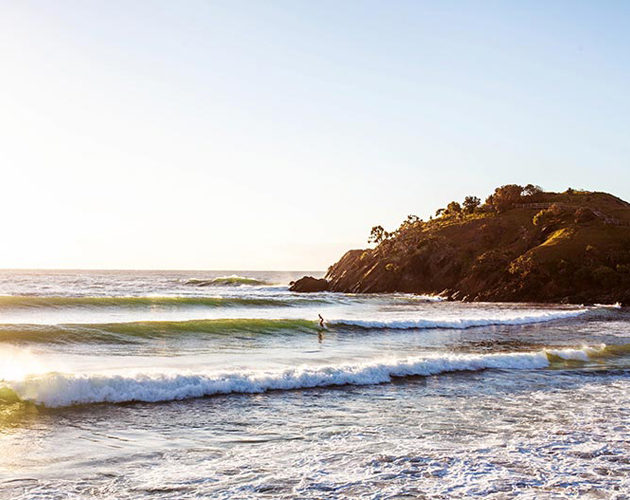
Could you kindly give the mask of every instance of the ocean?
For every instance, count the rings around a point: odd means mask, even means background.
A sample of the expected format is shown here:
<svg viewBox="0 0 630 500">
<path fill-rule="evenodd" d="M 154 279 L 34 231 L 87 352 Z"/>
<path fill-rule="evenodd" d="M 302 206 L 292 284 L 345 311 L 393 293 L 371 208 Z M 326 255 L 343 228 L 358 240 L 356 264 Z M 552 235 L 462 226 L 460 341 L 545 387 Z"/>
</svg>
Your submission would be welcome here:
<svg viewBox="0 0 630 500">
<path fill-rule="evenodd" d="M 294 294 L 286 284 L 306 273 L 227 271 L 0 271 L 0 499 L 124 498 L 375 498 L 630 498 L 630 311 L 618 306 L 462 303 L 406 294 Z"/>
</svg>

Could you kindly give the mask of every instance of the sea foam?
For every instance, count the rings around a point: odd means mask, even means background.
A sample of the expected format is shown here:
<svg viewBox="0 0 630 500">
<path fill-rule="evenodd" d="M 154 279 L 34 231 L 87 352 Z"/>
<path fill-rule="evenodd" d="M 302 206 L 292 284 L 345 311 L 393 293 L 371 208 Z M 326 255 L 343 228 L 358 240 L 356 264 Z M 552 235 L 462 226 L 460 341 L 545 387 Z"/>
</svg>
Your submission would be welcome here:
<svg viewBox="0 0 630 500">
<path fill-rule="evenodd" d="M 402 359 L 383 359 L 366 362 L 357 362 L 320 366 L 303 366 L 287 369 L 192 373 L 188 372 L 108 374 L 101 373 L 87 374 L 51 373 L 27 377 L 21 380 L 6 382 L 0 385 L 14 392 L 20 399 L 49 407 L 59 407 L 79 404 L 100 403 L 117 403 L 134 401 L 151 402 L 178 400 L 213 395 L 236 393 L 246 394 L 272 391 L 350 385 L 365 385 L 386 383 L 397 377 L 428 376 L 451 372 L 493 369 L 510 370 L 528 370 L 548 367 L 554 358 L 589 360 L 589 347 L 581 349 L 558 351 L 515 352 L 511 353 L 434 355 Z"/>
<path fill-rule="evenodd" d="M 589 310 L 582 307 L 582 309 L 546 311 L 529 311 L 520 314 L 515 312 L 498 316 L 476 317 L 411 319 L 399 320 L 365 320 L 343 319 L 332 319 L 326 323 L 332 325 L 372 329 L 419 329 L 438 328 L 461 329 L 497 325 L 521 325 L 565 319 L 580 316 Z"/>
</svg>

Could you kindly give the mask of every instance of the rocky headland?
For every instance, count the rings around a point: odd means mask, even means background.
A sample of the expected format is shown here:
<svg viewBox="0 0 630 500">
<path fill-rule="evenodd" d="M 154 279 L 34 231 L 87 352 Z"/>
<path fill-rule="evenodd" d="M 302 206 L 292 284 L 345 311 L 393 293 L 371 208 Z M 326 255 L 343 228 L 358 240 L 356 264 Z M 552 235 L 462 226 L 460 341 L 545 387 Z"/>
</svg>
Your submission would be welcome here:
<svg viewBox="0 0 630 500">
<path fill-rule="evenodd" d="M 427 222 L 411 215 L 392 233 L 379 226 L 373 227 L 369 242 L 376 244 L 374 248 L 350 250 L 329 268 L 324 280 L 299 280 L 290 286 L 293 291 L 328 291 L 359 293 L 402 292 L 439 295 L 452 300 L 477 301 L 511 301 L 577 303 L 620 303 L 630 306 L 630 204 L 610 194 L 569 189 L 564 193 L 545 192 L 536 186 L 505 185 L 498 188 L 483 204 L 475 196 L 467 196 L 463 203 L 451 202 Z"/>
</svg>

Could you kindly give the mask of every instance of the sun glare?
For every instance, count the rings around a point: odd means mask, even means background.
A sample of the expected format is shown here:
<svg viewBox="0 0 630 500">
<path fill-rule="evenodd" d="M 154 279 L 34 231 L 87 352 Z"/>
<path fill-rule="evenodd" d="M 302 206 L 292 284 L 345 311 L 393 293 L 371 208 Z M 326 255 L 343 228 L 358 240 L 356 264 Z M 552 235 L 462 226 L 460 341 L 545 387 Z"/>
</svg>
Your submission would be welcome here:
<svg viewBox="0 0 630 500">
<path fill-rule="evenodd" d="M 43 373 L 47 371 L 45 365 L 29 350 L 5 346 L 0 348 L 0 381 L 13 382 L 23 380 L 30 375 L 34 375 Z"/>
</svg>

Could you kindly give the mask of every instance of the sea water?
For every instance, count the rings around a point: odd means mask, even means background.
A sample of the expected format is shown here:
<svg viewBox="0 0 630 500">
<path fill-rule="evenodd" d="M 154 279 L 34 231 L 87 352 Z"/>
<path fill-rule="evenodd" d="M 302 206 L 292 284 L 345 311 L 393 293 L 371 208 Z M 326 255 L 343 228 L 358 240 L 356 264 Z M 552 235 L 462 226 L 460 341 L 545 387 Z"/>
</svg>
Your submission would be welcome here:
<svg viewBox="0 0 630 500">
<path fill-rule="evenodd" d="M 305 273 L 130 271 L 0 271 L 0 498 L 512 498 L 630 498 L 630 312 L 615 305 L 466 304 L 407 294 L 296 294 L 288 291 L 287 283 Z M 320 328 L 318 313 L 326 319 Z"/>
</svg>

